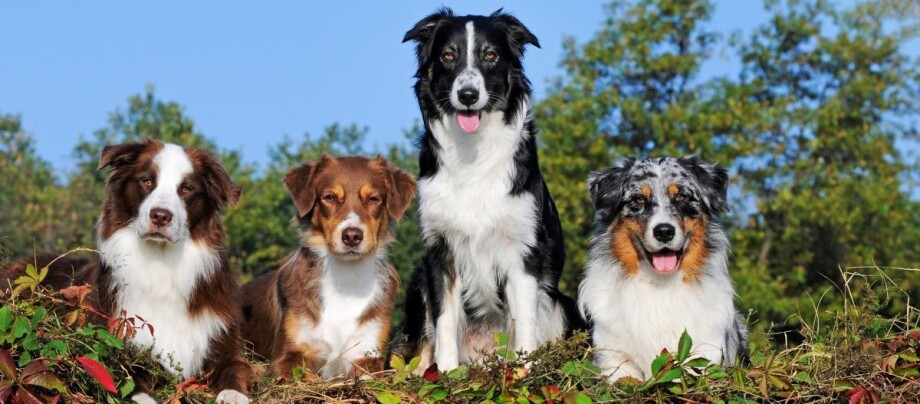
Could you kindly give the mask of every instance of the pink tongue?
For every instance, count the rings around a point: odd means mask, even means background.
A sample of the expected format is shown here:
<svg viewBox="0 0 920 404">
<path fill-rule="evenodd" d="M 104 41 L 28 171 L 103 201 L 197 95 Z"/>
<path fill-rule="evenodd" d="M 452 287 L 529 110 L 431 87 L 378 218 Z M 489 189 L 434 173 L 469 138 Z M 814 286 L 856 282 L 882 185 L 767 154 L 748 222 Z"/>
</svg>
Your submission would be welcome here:
<svg viewBox="0 0 920 404">
<path fill-rule="evenodd" d="M 462 130 L 467 133 L 471 133 L 475 132 L 478 128 L 480 124 L 480 117 L 479 112 L 457 112 L 457 121 Z"/>
<path fill-rule="evenodd" d="M 676 270 L 678 258 L 676 253 L 672 252 L 665 252 L 663 253 L 658 253 L 652 254 L 652 261 L 653 265 L 657 271 L 664 273 L 668 273 Z"/>
</svg>

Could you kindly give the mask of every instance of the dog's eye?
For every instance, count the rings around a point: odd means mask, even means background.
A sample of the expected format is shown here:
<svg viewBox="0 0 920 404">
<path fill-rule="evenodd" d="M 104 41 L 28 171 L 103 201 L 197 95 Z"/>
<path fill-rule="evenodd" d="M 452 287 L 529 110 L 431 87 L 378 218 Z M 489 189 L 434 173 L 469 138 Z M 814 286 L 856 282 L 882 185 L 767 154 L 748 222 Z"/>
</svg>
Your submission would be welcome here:
<svg viewBox="0 0 920 404">
<path fill-rule="evenodd" d="M 496 60 L 497 59 L 497 55 L 495 52 L 491 51 L 487 51 L 484 55 L 484 60 L 491 62 Z"/>
<path fill-rule="evenodd" d="M 368 203 L 372 203 L 377 204 L 383 201 L 382 200 L 379 196 L 370 196 L 368 199 Z"/>
<path fill-rule="evenodd" d="M 631 201 L 632 207 L 634 210 L 638 210 L 642 209 L 647 202 L 647 199 L 643 196 L 634 196 Z"/>
<path fill-rule="evenodd" d="M 324 195 L 322 198 L 323 201 L 331 203 L 335 203 L 336 201 L 336 196 L 332 194 L 326 194 L 328 195 Z"/>
<path fill-rule="evenodd" d="M 677 193 L 673 198 L 675 202 L 683 202 L 688 200 L 689 198 L 683 193 Z"/>
<path fill-rule="evenodd" d="M 180 188 L 180 193 L 184 194 L 188 194 L 192 192 L 192 188 L 186 185 L 185 185 Z"/>
<path fill-rule="evenodd" d="M 446 62 L 450 62 L 454 61 L 455 57 L 453 52 L 447 51 L 449 52 L 444 52 L 441 56 L 442 61 Z"/>
<path fill-rule="evenodd" d="M 152 180 L 149 178 L 144 178 L 140 179 L 141 184 L 146 188 L 148 188 L 152 187 Z"/>
</svg>

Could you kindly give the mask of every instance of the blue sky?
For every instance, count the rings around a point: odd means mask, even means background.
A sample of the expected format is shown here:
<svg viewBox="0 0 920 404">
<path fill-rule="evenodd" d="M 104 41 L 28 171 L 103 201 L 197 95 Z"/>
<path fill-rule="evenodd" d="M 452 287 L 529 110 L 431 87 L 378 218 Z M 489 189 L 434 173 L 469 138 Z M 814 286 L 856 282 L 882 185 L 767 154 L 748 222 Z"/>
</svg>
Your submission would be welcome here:
<svg viewBox="0 0 920 404">
<path fill-rule="evenodd" d="M 142 2 L 6 2 L 0 5 L 3 22 L 0 27 L 0 113 L 21 114 L 24 128 L 35 136 L 40 155 L 64 171 L 74 167 L 70 152 L 78 139 L 105 125 L 109 112 L 126 106 L 126 98 L 153 84 L 160 99 L 180 102 L 199 130 L 223 147 L 242 150 L 245 160 L 264 164 L 268 149 L 288 136 L 297 139 L 306 132 L 318 134 L 333 121 L 370 127 L 368 143 L 380 145 L 404 141 L 401 132 L 420 116 L 411 89 L 414 64 L 412 45 L 399 42 L 407 28 L 442 4 L 450 6 L 459 14 L 485 14 L 501 6 L 518 16 L 539 38 L 543 49 L 530 48 L 524 65 L 534 84 L 536 99 L 544 96 L 548 80 L 561 74 L 562 41 L 567 35 L 584 42 L 602 25 L 603 1 L 545 2 L 516 0 L 503 2 L 469 1 L 451 3 L 408 1 L 384 2 L 310 2 L 172 1 Z M 758 1 L 717 1 L 712 28 L 722 32 L 750 29 L 768 18 Z M 704 75 L 726 74 L 736 65 L 727 49 L 705 66 Z"/>
</svg>

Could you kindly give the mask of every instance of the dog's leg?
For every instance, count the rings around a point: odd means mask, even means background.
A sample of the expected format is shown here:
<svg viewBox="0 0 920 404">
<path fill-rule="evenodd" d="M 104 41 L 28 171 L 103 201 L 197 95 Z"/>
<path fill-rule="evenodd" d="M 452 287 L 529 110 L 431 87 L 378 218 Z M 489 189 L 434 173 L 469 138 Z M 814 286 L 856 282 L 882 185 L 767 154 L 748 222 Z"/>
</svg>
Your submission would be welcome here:
<svg viewBox="0 0 920 404">
<path fill-rule="evenodd" d="M 530 352 L 537 348 L 538 344 L 537 335 L 537 322 L 538 300 L 539 286 L 536 278 L 525 273 L 523 268 L 509 270 L 508 280 L 505 286 L 505 292 L 513 326 L 513 346 L 515 351 L 521 351 Z"/>
<path fill-rule="evenodd" d="M 445 292 L 441 305 L 441 314 L 436 318 L 434 347 L 435 355 L 435 360 L 440 370 L 450 370 L 459 366 L 459 350 L 460 336 L 463 326 L 463 309 L 462 298 L 458 279 L 449 279 L 445 280 Z"/>
</svg>

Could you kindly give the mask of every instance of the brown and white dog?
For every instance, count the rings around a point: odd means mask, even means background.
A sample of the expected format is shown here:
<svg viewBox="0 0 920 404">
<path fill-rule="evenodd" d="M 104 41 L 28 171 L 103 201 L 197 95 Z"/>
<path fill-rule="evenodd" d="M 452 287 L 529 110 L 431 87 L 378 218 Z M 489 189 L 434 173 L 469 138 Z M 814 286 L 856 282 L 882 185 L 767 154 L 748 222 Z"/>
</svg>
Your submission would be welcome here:
<svg viewBox="0 0 920 404">
<path fill-rule="evenodd" d="M 248 403 L 248 384 L 253 374 L 243 355 L 240 328 L 239 289 L 233 273 L 227 264 L 224 234 L 219 213 L 224 206 L 237 203 L 241 191 L 214 157 L 200 150 L 149 140 L 104 147 L 98 168 L 112 167 L 107 180 L 103 211 L 97 226 L 99 256 L 89 259 L 64 258 L 53 263 L 44 284 L 56 290 L 71 285 L 89 284 L 93 291 L 90 299 L 100 312 L 111 318 L 118 318 L 123 311 L 129 317 L 141 317 L 154 327 L 137 330 L 131 339 L 136 345 L 153 347 L 164 367 L 181 377 L 209 375 L 209 385 L 218 392 L 217 403 Z M 44 254 L 36 258 L 15 262 L 0 270 L 0 283 L 5 287 L 22 273 L 26 264 L 33 263 L 40 268 L 50 264 L 54 254 Z M 132 397 L 136 402 L 152 402 L 153 383 L 140 369 L 136 379 L 139 392 Z"/>
<path fill-rule="evenodd" d="M 290 170 L 284 180 L 296 206 L 300 237 L 299 244 L 279 270 L 262 276 L 244 286 L 244 311 L 247 321 L 243 332 L 258 354 L 271 359 L 270 371 L 280 377 L 287 376 L 294 367 L 303 367 L 324 378 L 373 372 L 382 369 L 382 357 L 389 332 L 391 315 L 398 288 L 397 274 L 386 258 L 386 245 L 393 240 L 392 226 L 400 219 L 414 195 L 416 184 L 412 177 L 389 164 L 382 158 L 349 157 L 335 158 L 325 157 Z"/>
</svg>

